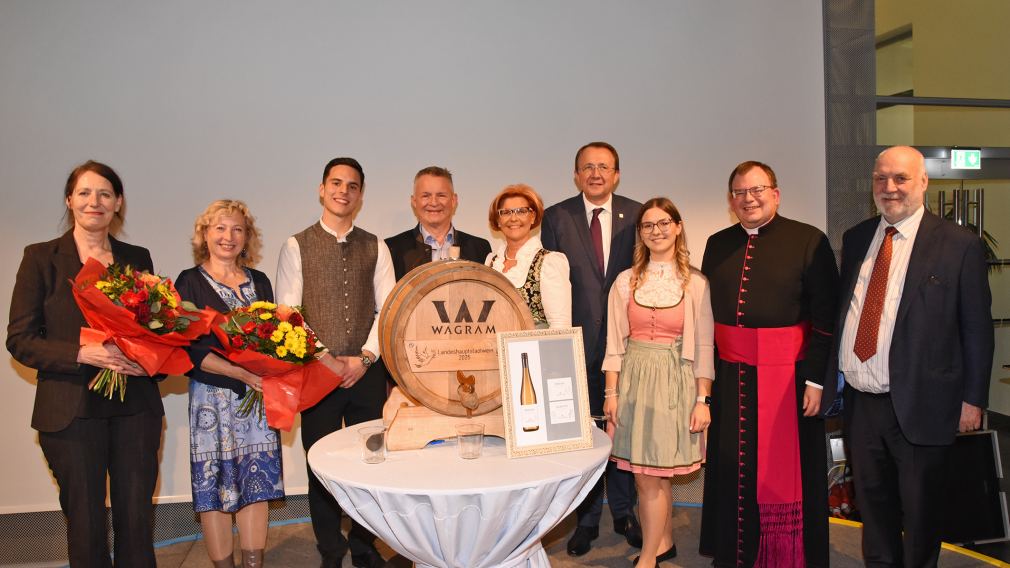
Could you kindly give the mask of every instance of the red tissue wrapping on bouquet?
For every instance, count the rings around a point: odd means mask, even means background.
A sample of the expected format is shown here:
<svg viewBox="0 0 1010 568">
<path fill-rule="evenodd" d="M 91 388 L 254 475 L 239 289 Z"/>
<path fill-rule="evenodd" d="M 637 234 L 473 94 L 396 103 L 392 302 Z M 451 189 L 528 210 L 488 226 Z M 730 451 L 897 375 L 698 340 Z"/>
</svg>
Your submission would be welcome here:
<svg viewBox="0 0 1010 568">
<path fill-rule="evenodd" d="M 149 375 L 163 374 L 178 375 L 184 374 L 192 368 L 192 364 L 183 347 L 188 346 L 195 338 L 208 333 L 218 314 L 213 309 L 202 309 L 195 313 L 200 319 L 191 323 L 186 330 L 159 335 L 136 321 L 136 316 L 126 308 L 117 305 L 94 286 L 95 282 L 102 279 L 106 272 L 105 265 L 90 257 L 72 283 L 72 291 L 79 307 L 90 327 L 81 329 L 80 341 L 82 345 L 97 344 L 113 341 L 127 357 L 143 367 Z M 172 292 L 180 300 L 178 294 L 173 287 Z"/>
<path fill-rule="evenodd" d="M 250 350 L 236 349 L 230 345 L 227 333 L 218 325 L 214 325 L 213 330 L 225 348 L 215 350 L 231 362 L 257 375 L 262 377 L 263 401 L 268 425 L 288 432 L 292 428 L 296 414 L 315 405 L 342 383 L 342 378 L 317 361 L 301 364 L 284 361 Z M 219 323 L 223 321 L 223 314 L 219 318 Z"/>
</svg>

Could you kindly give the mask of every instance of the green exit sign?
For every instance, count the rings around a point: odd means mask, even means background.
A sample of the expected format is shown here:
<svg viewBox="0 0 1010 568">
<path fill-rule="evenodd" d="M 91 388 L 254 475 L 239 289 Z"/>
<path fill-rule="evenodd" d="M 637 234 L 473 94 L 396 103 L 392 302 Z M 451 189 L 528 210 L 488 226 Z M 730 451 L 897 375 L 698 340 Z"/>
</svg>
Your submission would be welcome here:
<svg viewBox="0 0 1010 568">
<path fill-rule="evenodd" d="M 976 170 L 981 169 L 981 149 L 951 149 L 951 169 L 957 170 L 972 169 Z"/>
</svg>

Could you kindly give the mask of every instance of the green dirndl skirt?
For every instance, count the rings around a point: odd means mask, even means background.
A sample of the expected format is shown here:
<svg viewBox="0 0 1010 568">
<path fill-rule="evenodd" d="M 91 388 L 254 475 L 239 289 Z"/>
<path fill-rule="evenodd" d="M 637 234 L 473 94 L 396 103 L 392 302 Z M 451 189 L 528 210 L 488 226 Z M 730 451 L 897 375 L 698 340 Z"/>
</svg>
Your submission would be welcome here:
<svg viewBox="0 0 1010 568">
<path fill-rule="evenodd" d="M 674 344 L 660 344 L 629 339 L 626 353 L 623 358 L 618 387 L 618 408 L 617 425 L 614 435 L 612 455 L 635 466 L 655 468 L 679 468 L 700 462 L 703 458 L 702 433 L 690 433 L 690 418 L 696 402 L 696 387 L 692 362 L 681 358 L 682 340 L 678 338 Z"/>
</svg>

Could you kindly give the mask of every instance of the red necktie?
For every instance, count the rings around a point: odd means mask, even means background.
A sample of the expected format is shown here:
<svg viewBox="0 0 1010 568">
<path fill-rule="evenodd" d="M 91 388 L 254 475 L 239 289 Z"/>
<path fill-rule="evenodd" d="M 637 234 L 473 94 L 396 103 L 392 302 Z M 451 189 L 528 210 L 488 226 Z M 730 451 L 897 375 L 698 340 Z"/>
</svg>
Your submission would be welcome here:
<svg viewBox="0 0 1010 568">
<path fill-rule="evenodd" d="M 604 267 L 604 256 L 601 224 L 599 218 L 600 213 L 605 209 L 596 207 L 593 211 L 593 216 L 590 225 L 590 231 L 598 267 L 601 274 L 605 274 Z"/>
<path fill-rule="evenodd" d="M 853 350 L 861 362 L 865 362 L 877 352 L 877 343 L 880 324 L 884 304 L 891 257 L 893 235 L 898 231 L 893 227 L 887 227 L 875 261 L 863 304 Z"/>
</svg>

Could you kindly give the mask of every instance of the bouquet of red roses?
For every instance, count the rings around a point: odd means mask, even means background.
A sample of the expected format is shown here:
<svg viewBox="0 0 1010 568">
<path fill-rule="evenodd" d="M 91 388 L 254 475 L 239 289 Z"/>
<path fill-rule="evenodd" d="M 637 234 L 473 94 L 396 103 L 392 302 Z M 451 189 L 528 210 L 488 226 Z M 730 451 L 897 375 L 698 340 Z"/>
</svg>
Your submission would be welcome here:
<svg viewBox="0 0 1010 568">
<path fill-rule="evenodd" d="M 319 349 L 317 338 L 296 308 L 260 301 L 220 316 L 221 321 L 213 330 L 225 348 L 219 352 L 234 364 L 262 377 L 262 392 L 248 390 L 240 405 L 240 412 L 246 415 L 255 409 L 261 417 L 265 412 L 268 426 L 289 431 L 297 413 L 313 406 L 337 387 L 343 379 L 314 358 Z"/>
<path fill-rule="evenodd" d="M 128 358 L 141 366 L 149 375 L 164 374 L 183 374 L 193 367 L 184 348 L 196 338 L 209 332 L 217 313 L 212 310 L 201 310 L 191 303 L 182 301 L 170 279 L 113 263 L 107 267 L 90 257 L 72 283 L 72 290 L 76 301 L 90 327 L 82 328 L 80 339 L 82 345 L 113 341 Z M 89 384 L 89 388 L 110 399 L 118 392 L 120 401 L 124 401 L 126 388 L 126 375 L 104 368 Z"/>
</svg>

